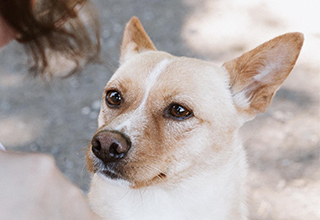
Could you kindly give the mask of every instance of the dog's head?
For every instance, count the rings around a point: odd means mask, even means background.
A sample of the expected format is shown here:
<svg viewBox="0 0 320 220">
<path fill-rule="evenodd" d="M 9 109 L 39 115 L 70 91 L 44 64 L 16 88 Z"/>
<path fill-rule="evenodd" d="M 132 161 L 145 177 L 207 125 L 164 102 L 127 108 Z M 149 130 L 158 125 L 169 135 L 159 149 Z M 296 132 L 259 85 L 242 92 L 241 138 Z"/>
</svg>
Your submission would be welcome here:
<svg viewBox="0 0 320 220">
<path fill-rule="evenodd" d="M 108 83 L 103 94 L 102 105 L 98 121 L 99 128 L 95 134 L 87 151 L 87 164 L 89 171 L 116 180 L 121 179 L 127 181 L 131 187 L 137 188 L 166 182 L 173 183 L 194 174 L 200 170 L 215 169 L 230 160 L 235 132 L 246 121 L 254 117 L 257 113 L 264 112 L 270 104 L 272 97 L 291 71 L 299 54 L 303 41 L 303 36 L 299 33 L 291 33 L 280 36 L 262 45 L 234 60 L 225 63 L 222 67 L 218 67 L 208 62 L 182 57 L 176 57 L 164 52 L 157 51 L 137 18 L 132 18 L 126 27 L 121 50 L 120 66 Z"/>
</svg>

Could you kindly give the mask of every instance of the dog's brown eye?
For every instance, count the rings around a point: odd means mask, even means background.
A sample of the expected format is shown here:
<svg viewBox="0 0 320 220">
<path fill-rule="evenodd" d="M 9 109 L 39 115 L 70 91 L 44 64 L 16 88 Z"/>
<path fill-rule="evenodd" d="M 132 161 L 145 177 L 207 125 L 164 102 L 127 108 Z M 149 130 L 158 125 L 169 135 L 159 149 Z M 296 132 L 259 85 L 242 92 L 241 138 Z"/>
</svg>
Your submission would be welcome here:
<svg viewBox="0 0 320 220">
<path fill-rule="evenodd" d="M 121 94 L 117 91 L 113 90 L 111 90 L 107 92 L 106 97 L 106 101 L 107 105 L 111 108 L 116 108 L 120 106 L 122 102 L 122 98 Z"/>
<path fill-rule="evenodd" d="M 188 109 L 189 108 L 183 106 L 176 103 L 169 105 L 168 111 L 169 115 L 175 119 L 180 120 L 182 120 L 191 117 L 193 115 L 192 111 Z"/>
</svg>

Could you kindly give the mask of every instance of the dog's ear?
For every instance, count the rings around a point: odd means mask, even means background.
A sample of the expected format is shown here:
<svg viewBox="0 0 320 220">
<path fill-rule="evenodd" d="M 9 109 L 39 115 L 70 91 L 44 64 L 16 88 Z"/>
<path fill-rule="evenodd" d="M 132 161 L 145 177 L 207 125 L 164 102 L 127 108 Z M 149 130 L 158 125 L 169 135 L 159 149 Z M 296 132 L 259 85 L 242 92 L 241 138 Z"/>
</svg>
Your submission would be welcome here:
<svg viewBox="0 0 320 220">
<path fill-rule="evenodd" d="M 156 49 L 149 37 L 145 31 L 142 25 L 137 17 L 132 17 L 130 21 L 127 24 L 124 33 L 121 49 L 120 59 L 120 63 L 124 63 L 125 61 L 129 59 L 136 54 L 151 50 L 156 50 Z"/>
<path fill-rule="evenodd" d="M 250 117 L 246 119 L 252 119 L 257 114 L 266 111 L 275 93 L 287 77 L 293 68 L 298 57 L 304 40 L 302 33 L 287 33 L 271 40 L 244 54 L 236 59 L 227 62 L 223 65 L 230 74 L 230 87 L 233 97 L 234 102 L 239 112 Z"/>
</svg>

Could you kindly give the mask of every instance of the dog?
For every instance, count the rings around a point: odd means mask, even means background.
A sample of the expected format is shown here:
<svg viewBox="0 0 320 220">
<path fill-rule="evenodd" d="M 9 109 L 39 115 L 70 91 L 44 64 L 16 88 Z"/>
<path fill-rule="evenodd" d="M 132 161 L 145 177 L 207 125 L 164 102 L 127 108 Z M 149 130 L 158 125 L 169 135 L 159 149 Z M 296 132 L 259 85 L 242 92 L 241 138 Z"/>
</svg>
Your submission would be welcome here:
<svg viewBox="0 0 320 220">
<path fill-rule="evenodd" d="M 208 220 L 247 219 L 245 176 L 247 172 L 246 155 L 239 136 L 239 128 L 246 122 L 252 119 L 259 113 L 265 112 L 276 92 L 292 70 L 299 55 L 304 39 L 302 33 L 288 33 L 275 38 L 233 60 L 226 62 L 220 67 L 208 62 L 186 57 L 178 57 L 157 50 L 138 19 L 134 16 L 128 23 L 125 29 L 120 54 L 120 66 L 107 84 L 103 93 L 101 109 L 98 119 L 98 128 L 87 150 L 86 159 L 88 170 L 93 173 L 88 198 L 93 210 L 104 219 L 113 220 Z"/>
</svg>

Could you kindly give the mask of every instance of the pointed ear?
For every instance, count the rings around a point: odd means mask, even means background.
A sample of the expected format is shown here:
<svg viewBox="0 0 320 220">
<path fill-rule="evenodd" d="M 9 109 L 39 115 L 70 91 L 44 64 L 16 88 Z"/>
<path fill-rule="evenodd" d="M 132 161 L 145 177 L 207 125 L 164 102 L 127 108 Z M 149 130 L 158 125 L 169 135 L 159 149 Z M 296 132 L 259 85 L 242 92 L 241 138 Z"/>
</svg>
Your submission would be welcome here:
<svg viewBox="0 0 320 220">
<path fill-rule="evenodd" d="M 252 118 L 257 114 L 266 111 L 275 93 L 287 77 L 293 68 L 298 57 L 304 40 L 302 33 L 287 33 L 271 40 L 246 53 L 234 60 L 227 62 L 223 65 L 230 74 L 230 87 L 233 97 L 234 102 L 239 112 L 244 114 Z"/>
<path fill-rule="evenodd" d="M 153 50 L 155 51 L 156 49 L 149 37 L 145 31 L 142 25 L 137 17 L 132 17 L 130 21 L 127 24 L 124 33 L 121 49 L 120 59 L 120 63 L 123 63 L 130 58 L 135 55 L 146 51 Z"/>
</svg>

